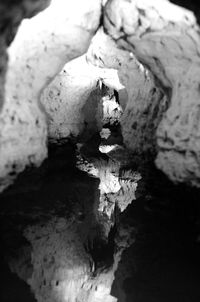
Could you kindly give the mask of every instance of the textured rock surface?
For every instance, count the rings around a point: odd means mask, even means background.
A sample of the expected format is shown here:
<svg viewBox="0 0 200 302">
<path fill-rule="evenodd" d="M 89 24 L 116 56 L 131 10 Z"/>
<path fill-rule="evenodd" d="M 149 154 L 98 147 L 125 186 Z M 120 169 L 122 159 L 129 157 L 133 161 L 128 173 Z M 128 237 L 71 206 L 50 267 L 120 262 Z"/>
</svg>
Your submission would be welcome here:
<svg viewBox="0 0 200 302">
<path fill-rule="evenodd" d="M 105 95 L 109 95 L 107 89 L 100 86 L 100 79 L 105 78 L 112 82 L 116 72 L 113 70 L 99 68 L 87 62 L 85 55 L 66 64 L 59 75 L 54 80 L 44 91 L 41 96 L 41 101 L 48 115 L 48 135 L 50 139 L 57 140 L 70 137 L 81 137 L 85 139 L 87 136 L 96 133 L 102 126 L 102 116 L 101 112 L 103 109 L 103 105 L 102 100 Z"/>
<path fill-rule="evenodd" d="M 120 121 L 124 142 L 127 147 L 138 153 L 149 151 L 154 154 L 156 149 L 155 134 L 156 130 L 166 106 L 167 98 L 157 84 L 153 76 L 136 58 L 131 51 L 120 49 L 114 41 L 100 29 L 93 39 L 88 51 L 87 57 L 90 62 L 102 68 L 110 68 L 114 70 L 116 74 L 112 80 L 105 77 L 102 80 L 104 84 L 118 91 L 119 101 L 123 109 L 123 113 Z"/>
<path fill-rule="evenodd" d="M 32 226 L 26 229 L 25 234 L 26 237 L 33 247 L 32 253 L 32 258 L 33 272 L 31 277 L 27 281 L 30 285 L 38 302 L 51 301 L 67 301 L 72 302 L 76 301 L 85 302 L 114 302 L 118 300 L 110 294 L 111 288 L 114 278 L 114 274 L 123 251 L 131 242 L 128 231 L 121 227 L 115 239 L 116 243 L 117 249 L 114 255 L 114 262 L 108 268 L 100 267 L 96 267 L 97 263 L 94 262 L 90 254 L 86 250 L 82 241 L 85 235 L 76 221 L 65 220 L 64 218 L 57 218 L 51 220 L 47 223 L 41 225 Z"/>
<path fill-rule="evenodd" d="M 140 173 L 127 168 L 128 163 L 131 164 L 131 154 L 124 148 L 120 145 L 115 151 L 115 155 L 112 150 L 108 153 L 109 157 L 104 157 L 99 153 L 97 158 L 91 157 L 89 150 L 90 148 L 88 141 L 83 151 L 83 147 L 77 154 L 78 161 L 77 162 L 77 167 L 81 170 L 86 172 L 93 177 L 98 178 L 100 182 L 98 187 L 100 195 L 96 210 L 96 216 L 101 226 L 103 238 L 104 237 L 106 241 L 112 228 L 117 223 L 119 214 L 125 211 L 130 204 L 136 199 L 136 192 L 138 188 L 138 183 L 141 179 Z"/>
<path fill-rule="evenodd" d="M 103 96 L 109 98 L 110 93 L 108 88 L 102 86 L 103 81 L 110 87 L 117 87 L 117 89 L 123 87 L 120 83 L 117 75 L 117 71 L 113 69 L 101 68 L 90 63 L 87 57 L 84 55 L 66 64 L 62 70 L 43 92 L 41 96 L 41 101 L 48 115 L 48 137 L 54 140 L 58 140 L 61 138 L 66 138 L 71 136 L 76 137 L 82 134 L 83 131 L 85 136 L 86 135 L 101 129 L 102 123 L 107 122 L 102 120 L 102 115 L 103 107 Z M 117 116 L 113 118 L 113 122 L 119 117 Z M 113 107 L 113 112 L 116 107 Z"/>
<path fill-rule="evenodd" d="M 85 302 L 113 302 L 117 299 L 110 294 L 113 281 L 122 253 L 131 243 L 134 236 L 131 229 L 126 229 L 125 225 L 120 223 L 120 212 L 114 213 L 110 206 L 112 201 L 112 209 L 116 208 L 114 197 L 108 203 L 109 195 L 102 211 L 100 207 L 101 201 L 98 187 L 99 181 L 74 168 L 73 149 L 68 145 L 55 149 L 41 167 L 34 169 L 34 173 L 27 174 L 26 172 L 19 177 L 13 188 L 11 187 L 1 195 L 1 209 L 5 209 L 1 220 L 3 228 L 3 249 L 11 270 L 28 283 L 38 301 L 56 301 L 60 302 L 67 301 L 72 302 L 76 301 Z M 132 188 L 130 202 L 134 199 L 133 195 L 136 188 L 136 181 Z M 109 182 L 108 178 L 102 176 L 102 182 Z M 110 195 L 113 187 L 110 185 Z M 128 204 L 120 210 L 123 211 Z M 21 178 L 21 183 L 16 184 Z M 110 212 L 112 217 L 108 216 Z"/>
<path fill-rule="evenodd" d="M 4 100 L 5 73 L 7 68 L 7 59 L 6 50 L 7 46 L 11 43 L 15 35 L 17 30 L 20 23 L 23 18 L 29 18 L 33 16 L 47 7 L 50 1 L 48 0 L 36 0 L 38 1 L 24 0 L 15 1 L 11 0 L 7 1 L 1 0 L 0 3 L 0 13 L 1 17 L 0 24 L 0 57 L 1 61 L 0 66 L 0 110 L 1 110 Z"/>
<path fill-rule="evenodd" d="M 80 230 L 77 230 L 77 222 L 67 221 L 63 218 L 55 218 L 46 223 L 42 223 L 42 225 L 36 225 L 28 228 L 25 232 L 26 238 L 30 241 L 32 246 L 31 257 L 31 263 L 33 267 L 31 276 L 26 280 L 30 285 L 38 302 L 43 301 L 67 301 L 72 302 L 76 301 L 85 302 L 114 302 L 118 300 L 110 294 L 111 288 L 114 278 L 114 274 L 117 269 L 123 250 L 131 244 L 132 240 L 129 238 L 130 230 L 125 229 L 124 226 L 119 228 L 118 232 L 115 238 L 115 243 L 117 248 L 114 255 L 113 264 L 106 268 L 102 267 L 96 267 L 90 254 L 85 249 L 80 237 Z M 14 271 L 21 277 L 19 268 L 16 262 Z M 22 255 L 20 260 L 23 261 L 25 257 Z M 26 269 L 27 263 L 24 263 L 24 269 Z"/>
<path fill-rule="evenodd" d="M 75 221 L 70 223 L 70 220 L 67 221 L 61 218 L 59 219 L 53 219 L 46 224 L 30 227 L 26 230 L 25 235 L 28 240 L 31 244 L 33 248 L 32 253 L 32 257 L 33 273 L 31 277 L 28 281 L 33 291 L 38 302 L 51 301 L 76 301 L 76 299 L 82 299 L 77 297 L 82 294 L 81 289 L 88 279 L 92 271 L 92 260 L 86 252 L 77 233 L 77 226 Z"/>
<path fill-rule="evenodd" d="M 6 46 L 6 42 L 4 37 L 0 36 L 0 59 L 1 57 L 0 64 L 0 110 L 1 110 L 4 100 L 4 93 L 5 93 L 4 89 L 5 83 L 5 76 L 7 65 L 7 59 Z"/>
<path fill-rule="evenodd" d="M 198 24 L 200 24 L 200 16 L 199 3 L 194 0 L 189 0 L 191 1 L 185 0 L 173 0 L 169 1 L 171 2 L 182 7 L 184 7 L 190 10 L 194 13 L 196 18 L 197 18 Z"/>
<path fill-rule="evenodd" d="M 186 182 L 193 185 L 199 186 L 200 168 L 199 110 L 200 98 L 199 90 L 200 62 L 200 44 L 199 31 L 193 13 L 172 4 L 167 1 L 136 1 L 115 0 L 108 1 L 105 14 L 104 25 L 111 36 L 116 40 L 118 45 L 133 52 L 136 56 L 143 64 L 147 65 L 150 70 L 161 82 L 170 98 L 170 102 L 167 111 L 163 116 L 156 133 L 157 138 L 158 152 L 156 160 L 156 165 L 168 175 L 170 179 L 176 182 Z"/>
<path fill-rule="evenodd" d="M 103 94 L 98 86 L 99 73 L 99 69 L 90 64 L 87 63 L 85 56 L 80 57 L 67 63 L 62 70 L 44 91 L 41 96 L 41 101 L 49 117 L 48 122 L 48 135 L 50 139 L 59 140 L 60 138 L 75 137 L 79 136 L 84 130 L 89 132 L 97 131 L 97 125 L 96 116 L 98 104 Z"/>
<path fill-rule="evenodd" d="M 43 89 L 62 68 L 65 63 L 82 54 L 87 50 L 90 41 L 99 24 L 99 20 L 101 11 L 100 1 L 73 1 L 73 6 L 70 1 L 61 0 L 60 2 L 52 1 L 50 7 L 41 13 L 29 20 L 24 20 L 21 25 L 15 39 L 9 49 L 9 62 L 6 80 L 5 93 L 5 102 L 0 117 L 0 161 L 1 179 L 5 180 L 5 178 L 23 170 L 26 165 L 35 164 L 40 164 L 47 154 L 46 143 L 47 135 L 46 116 L 39 103 L 39 98 Z M 9 182 L 8 178 L 5 182 Z"/>
<path fill-rule="evenodd" d="M 5 83 L 5 75 L 7 67 L 7 54 L 6 50 L 7 46 L 11 43 L 15 35 L 17 30 L 20 23 L 23 18 L 29 18 L 33 16 L 40 11 L 47 7 L 49 0 L 41 0 L 33 1 L 27 0 L 21 1 L 23 0 L 15 1 L 10 0 L 8 1 L 0 1 L 0 13 L 1 17 L 0 24 L 0 112 L 4 103 Z M 3 143 L 0 137 L 0 145 Z M 0 154 L 1 162 L 3 159 Z M 1 133 L 0 136 L 1 138 Z"/>
<path fill-rule="evenodd" d="M 28 164 L 39 164 L 46 155 L 46 140 L 49 130 L 49 137 L 56 140 L 72 136 L 79 136 L 85 131 L 103 130 L 94 135 L 91 140 L 79 145 L 89 162 L 82 162 L 83 170 L 94 176 L 93 178 L 75 168 L 75 146 L 56 146 L 54 157 L 51 153 L 53 146 L 49 146 L 49 157 L 40 168 L 27 171 L 18 178 L 14 186 L 1 194 L 1 220 L 3 243 L 2 253 L 8 260 L 11 270 L 29 284 L 38 302 L 116 302 L 111 289 L 122 253 L 132 242 L 134 237 L 131 231 L 136 229 L 130 227 L 128 213 L 133 202 L 141 190 L 140 173 L 134 171 L 126 165 L 132 164 L 132 154 L 125 147 L 122 141 L 122 135 L 126 146 L 137 153 L 146 152 L 154 155 L 158 152 L 157 164 L 175 181 L 186 181 L 198 186 L 198 156 L 186 148 L 193 147 L 198 154 L 198 133 L 199 112 L 197 108 L 199 92 L 189 91 L 193 87 L 200 89 L 197 83 L 199 50 L 193 48 L 193 40 L 186 40 L 191 34 L 194 40 L 197 28 L 190 29 L 190 13 L 186 19 L 181 16 L 180 27 L 177 16 L 172 16 L 175 8 L 165 0 L 162 4 L 173 8 L 167 20 L 160 2 L 109 0 L 104 21 L 107 30 L 118 42 L 113 41 L 100 29 L 95 37 L 87 55 L 64 65 L 68 61 L 85 52 L 91 38 L 98 26 L 100 13 L 100 1 L 91 0 L 92 7 L 92 24 L 87 27 L 89 18 L 87 8 L 83 23 L 79 23 L 82 19 L 77 16 L 78 27 L 71 12 L 66 12 L 61 6 L 58 12 L 54 6 L 59 0 L 54 0 L 52 16 L 56 16 L 55 24 L 51 18 L 43 32 L 42 25 L 51 8 L 29 21 L 24 21 L 14 42 L 9 49 L 10 60 L 5 89 L 5 102 L 0 119 L 0 175 L 3 179 L 10 173 L 11 178 Z M 159 242 L 158 232 L 159 224 L 171 223 L 170 215 L 163 222 L 162 210 L 168 216 L 168 188 L 162 192 L 167 183 L 166 178 L 160 189 L 159 172 L 157 178 L 149 177 L 148 184 L 152 191 L 144 192 L 139 201 L 139 208 L 151 213 L 157 211 L 161 218 L 154 228 L 156 242 Z M 186 219 L 186 228 L 180 231 L 184 240 L 188 233 L 188 222 L 194 221 L 195 226 L 193 236 L 199 226 L 199 220 L 194 219 L 198 206 L 187 215 L 180 215 L 182 220 Z M 186 195 L 186 206 L 182 209 L 182 199 L 176 190 L 170 201 L 179 205 L 174 210 L 175 218 L 178 211 L 187 212 L 189 198 L 193 199 L 193 195 Z M 2 63 L 2 85 L 6 68 L 6 57 L 5 48 L 7 41 L 2 40 L 2 55 L 5 59 Z M 81 13 L 85 11 L 85 2 L 73 1 L 76 14 L 79 3 Z M 163 159 L 160 155 L 172 152 L 173 158 L 172 166 L 168 165 L 169 156 Z M 132 227 L 137 219 L 139 213 L 133 209 L 135 216 L 130 213 Z M 164 239 L 161 252 L 166 243 L 165 230 L 159 235 Z M 150 195 L 157 186 L 159 193 L 155 198 Z M 186 156 L 191 160 L 191 154 L 195 159 L 194 167 L 192 162 L 187 163 Z M 176 130 L 179 131 L 171 145 L 170 139 Z M 141 252 L 146 251 L 145 256 L 151 254 L 143 244 Z M 30 29 L 33 25 L 35 36 L 30 36 Z M 102 117 L 96 116 L 103 105 Z M 72 1 L 61 0 L 67 6 Z M 186 132 L 180 132 L 179 122 Z M 158 254 L 151 253 L 154 262 Z M 149 225 L 145 234 L 149 239 Z M 21 45 L 20 35 L 26 40 Z M 133 283 L 137 285 L 138 273 Z M 157 3 L 158 9 L 154 9 L 153 3 Z M 145 236 L 140 224 L 141 232 L 140 236 Z M 50 82 L 59 71 L 59 76 Z M 190 102 L 192 92 L 194 103 Z M 182 101 L 187 97 L 187 105 Z M 117 43 L 124 48 L 119 50 Z M 153 270 L 149 269 L 151 279 Z M 178 48 L 174 47 L 178 39 Z M 173 233 L 170 227 L 169 237 Z M 43 88 L 50 84 L 43 93 Z M 186 139 L 183 145 L 183 134 Z M 37 2 L 33 11 L 37 10 Z M 188 125 L 192 125 L 188 133 Z M 101 129 L 105 122 L 106 128 Z M 166 47 L 166 57 L 163 56 Z M 136 290 L 136 296 L 141 297 Z M 177 174 L 173 174 L 172 167 Z M 110 17 L 115 19 L 110 22 Z"/>
<path fill-rule="evenodd" d="M 42 167 L 34 170 L 36 175 L 25 172 L 17 180 L 13 186 L 1 194 L 1 264 L 5 256 L 9 261 L 9 265 L 23 280 L 27 280 L 36 293 L 39 300 L 60 301 L 63 296 L 70 299 L 77 298 L 78 302 L 116 301 L 115 296 L 121 302 L 122 298 L 132 301 L 143 297 L 144 301 L 153 300 L 165 301 L 177 300 L 181 297 L 183 301 L 198 301 L 200 293 L 199 288 L 199 243 L 193 242 L 199 233 L 199 190 L 178 188 L 161 177 L 153 175 L 146 181 L 151 190 L 146 191 L 121 214 L 115 212 L 116 223 L 109 235 L 108 244 L 102 245 L 99 239 L 103 234 L 92 227 L 91 221 L 96 217 L 88 215 L 93 208 L 93 202 L 99 200 L 98 181 L 94 178 L 88 177 L 84 172 L 73 171 L 72 148 L 62 147 L 57 146 L 55 150 L 58 157 L 53 157 L 50 151 L 48 160 L 43 163 Z M 22 288 L 8 278 L 6 273 L 3 269 L 2 287 L 1 292 L 3 296 L 2 301 L 36 301 L 24 297 Z M 123 182 L 132 180 L 132 171 L 120 175 Z M 121 252 L 131 244 L 133 239 L 135 240 L 131 248 L 126 251 L 121 258 Z M 108 200 L 115 202 L 116 194 L 108 194 Z M 188 200 L 196 203 L 195 207 L 188 207 Z M 106 226 L 106 214 L 101 221 Z M 134 197 L 134 192 L 129 187 L 129 191 Z M 110 294 L 110 288 L 114 278 L 114 283 Z M 123 202 L 127 201 L 125 192 Z M 123 296 L 119 295 L 121 286 Z M 105 212 L 110 209 L 105 205 Z M 129 236 L 132 229 L 134 236 Z M 24 233 L 27 239 L 21 238 Z M 70 261 L 75 264 L 71 268 Z M 82 271 L 86 277 L 84 282 Z M 89 236 L 89 243 L 85 240 Z"/>
</svg>

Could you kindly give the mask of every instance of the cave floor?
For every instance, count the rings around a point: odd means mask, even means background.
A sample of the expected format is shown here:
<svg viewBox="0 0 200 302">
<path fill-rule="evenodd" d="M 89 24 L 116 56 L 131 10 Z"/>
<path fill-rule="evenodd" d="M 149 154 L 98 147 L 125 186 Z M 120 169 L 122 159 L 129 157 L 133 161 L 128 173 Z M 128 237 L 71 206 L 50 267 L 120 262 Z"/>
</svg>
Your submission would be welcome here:
<svg viewBox="0 0 200 302">
<path fill-rule="evenodd" d="M 200 242 L 198 242 L 199 192 L 182 191 L 182 188 L 169 191 L 159 186 L 159 190 L 153 189 L 149 200 L 149 192 L 132 203 L 122 215 L 121 219 L 135 228 L 136 232 L 135 241 L 123 254 L 112 289 L 112 295 L 118 297 L 118 302 L 200 302 Z M 20 244 L 20 239 L 17 232 L 13 234 L 13 229 L 17 230 L 18 226 L 36 222 L 41 219 L 41 214 L 48 219 L 49 215 L 67 215 L 68 211 L 77 211 L 74 201 L 86 195 L 90 204 L 98 194 L 98 181 L 84 173 L 74 168 L 75 158 L 72 146 L 67 147 L 53 150 L 53 155 L 41 168 L 39 173 L 27 172 L 18 178 L 15 184 L 1 195 L 0 211 L 1 217 L 1 302 L 12 302 L 35 301 L 34 297 L 26 283 L 10 272 L 5 260 Z M 68 202 L 66 206 L 66 196 L 68 196 Z"/>
</svg>

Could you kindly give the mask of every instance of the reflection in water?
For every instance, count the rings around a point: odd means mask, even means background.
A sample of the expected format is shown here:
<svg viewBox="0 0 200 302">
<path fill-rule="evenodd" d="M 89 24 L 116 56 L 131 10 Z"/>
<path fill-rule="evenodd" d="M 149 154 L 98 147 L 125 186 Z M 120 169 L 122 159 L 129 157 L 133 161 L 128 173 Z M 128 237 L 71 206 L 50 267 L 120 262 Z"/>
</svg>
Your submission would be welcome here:
<svg viewBox="0 0 200 302">
<path fill-rule="evenodd" d="M 199 192 L 173 186 L 151 166 L 146 166 L 136 160 L 122 144 L 118 126 L 104 125 L 100 134 L 96 134 L 84 144 L 74 145 L 67 143 L 58 146 L 50 145 L 48 158 L 40 168 L 29 170 L 20 175 L 15 184 L 1 195 L 1 232 L 2 254 L 1 259 L 4 275 L 2 294 L 4 302 L 16 302 L 16 296 L 8 294 L 10 288 L 16 288 L 17 281 L 11 277 L 4 262 L 9 264 L 10 270 L 15 273 L 30 286 L 38 302 L 117 302 L 158 302 L 179 301 L 183 302 L 200 301 L 200 292 L 198 288 L 199 279 L 199 243 L 195 241 L 198 237 L 199 217 Z M 21 292 L 20 301 L 24 301 L 27 296 L 27 286 Z"/>
<path fill-rule="evenodd" d="M 167 302 L 172 301 L 195 302 L 200 301 L 200 290 L 199 288 L 200 276 L 199 272 L 200 262 L 199 256 L 200 252 L 200 246 L 197 240 L 199 229 L 198 225 L 199 217 L 199 191 L 188 190 L 181 188 L 174 187 L 171 192 L 166 190 L 167 182 L 166 180 L 161 187 L 153 191 L 154 195 L 149 200 L 149 196 L 140 197 L 134 204 L 129 207 L 126 218 L 130 217 L 130 219 L 137 230 L 135 241 L 124 253 L 116 275 L 112 290 L 112 294 L 118 297 L 120 302 Z"/>
<path fill-rule="evenodd" d="M 37 301 L 83 301 L 117 301 L 110 294 L 111 286 L 114 279 L 114 274 L 123 251 L 127 246 L 129 238 L 129 232 L 120 226 L 119 220 L 120 212 L 124 210 L 124 205 L 120 207 L 120 199 L 126 186 L 124 179 L 115 173 L 115 178 L 119 189 L 112 192 L 113 185 L 109 174 L 113 174 L 113 165 L 109 165 L 107 173 L 105 162 L 103 168 L 101 164 L 96 168 L 101 170 L 95 178 L 77 169 L 75 165 L 76 161 L 74 146 L 66 145 L 50 149 L 49 157 L 40 168 L 24 172 L 18 179 L 15 184 L 1 195 L 2 233 L 2 240 L 4 248 L 4 255 L 12 271 L 29 284 Z M 135 196 L 136 183 L 134 179 L 132 200 Z M 27 274 L 28 270 L 31 266 L 31 273 Z M 9 301 L 15 301 L 13 296 Z M 103 190 L 106 186 L 107 191 Z"/>
<path fill-rule="evenodd" d="M 1 232 L 2 254 L 1 261 L 4 274 L 2 293 L 3 301 L 16 302 L 17 290 L 13 296 L 8 288 L 16 288 L 18 283 L 16 277 L 11 279 L 3 258 L 10 265 L 10 269 L 28 283 L 33 291 L 37 301 L 76 301 L 110 301 L 114 301 L 116 296 L 120 302 L 142 302 L 151 301 L 160 302 L 175 301 L 194 302 L 199 301 L 200 293 L 198 288 L 199 278 L 199 243 L 194 240 L 198 239 L 199 192 L 170 186 L 168 182 L 160 177 L 152 174 L 147 183 L 147 179 L 141 179 L 140 175 L 127 168 L 121 169 L 119 164 L 114 164 L 112 160 L 96 159 L 89 162 L 85 160 L 80 163 L 88 173 L 76 169 L 76 153 L 73 146 L 68 145 L 50 151 L 49 158 L 40 169 L 28 171 L 21 175 L 15 185 L 1 195 Z M 113 182 L 110 186 L 110 173 L 114 176 L 119 189 L 112 192 Z M 21 302 L 27 297 L 27 290 L 24 285 L 20 285 Z M 91 172 L 94 167 L 96 172 L 95 177 L 90 176 Z M 115 276 L 115 280 L 110 294 L 111 286 Z M 140 197 L 136 194 L 140 188 Z M 121 254 L 125 250 L 121 259 Z"/>
</svg>

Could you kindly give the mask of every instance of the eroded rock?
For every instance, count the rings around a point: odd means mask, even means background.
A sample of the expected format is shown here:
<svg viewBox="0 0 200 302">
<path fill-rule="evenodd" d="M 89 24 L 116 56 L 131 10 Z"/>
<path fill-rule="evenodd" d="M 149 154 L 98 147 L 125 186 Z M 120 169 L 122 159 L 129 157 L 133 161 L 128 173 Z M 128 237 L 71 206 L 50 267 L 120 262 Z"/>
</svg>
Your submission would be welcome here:
<svg viewBox="0 0 200 302">
<path fill-rule="evenodd" d="M 87 55 L 88 60 L 93 64 L 103 69 L 108 68 L 115 71 L 116 75 L 111 79 L 106 77 L 102 78 L 104 84 L 111 88 L 115 89 L 118 93 L 118 101 L 123 109 L 123 113 L 120 120 L 122 134 L 125 145 L 136 153 L 140 153 L 144 152 L 155 153 L 156 149 L 156 138 L 155 133 L 162 116 L 162 115 L 166 108 L 167 98 L 162 89 L 158 84 L 156 80 L 149 70 L 142 65 L 137 59 L 131 50 L 121 49 L 117 45 L 101 28 L 93 39 L 89 48 Z"/>
<path fill-rule="evenodd" d="M 46 8 L 50 2 L 49 0 L 40 0 L 34 1 L 28 0 L 24 0 L 14 1 L 10 0 L 8 1 L 0 1 L 0 13 L 1 17 L 0 24 L 0 56 L 1 60 L 0 71 L 0 110 L 3 108 L 4 97 L 5 74 L 7 67 L 7 55 L 6 50 L 7 46 L 11 43 L 17 31 L 19 25 L 23 18 L 28 18 L 32 17 L 40 11 Z"/>
<path fill-rule="evenodd" d="M 130 232 L 124 232 L 124 228 L 119 229 L 118 235 L 116 237 L 116 243 L 118 248 L 114 256 L 114 262 L 110 267 L 104 268 L 97 268 L 90 254 L 85 249 L 80 236 L 80 231 L 77 222 L 67 221 L 62 218 L 57 219 L 53 219 L 46 224 L 29 227 L 25 232 L 25 236 L 31 243 L 33 248 L 32 253 L 33 274 L 27 281 L 30 285 L 38 301 L 64 301 L 75 302 L 73 301 L 88 302 L 102 301 L 113 302 L 118 300 L 110 295 L 111 287 L 114 277 L 114 273 L 117 268 L 123 250 L 132 242 L 128 240 Z"/>
<path fill-rule="evenodd" d="M 41 101 L 48 115 L 48 137 L 54 140 L 58 140 L 62 138 L 68 138 L 71 136 L 76 138 L 83 136 L 84 138 L 101 130 L 102 126 L 108 120 L 109 112 L 107 112 L 107 118 L 104 113 L 104 120 L 102 120 L 104 111 L 112 110 L 113 113 L 113 123 L 117 120 L 119 120 L 120 114 L 119 106 L 112 96 L 114 96 L 112 88 L 110 89 L 104 85 L 102 87 L 104 80 L 111 88 L 113 84 L 119 88 L 123 87 L 118 80 L 116 69 L 101 68 L 90 63 L 86 55 L 80 57 L 67 63 L 62 70 L 43 92 L 41 96 Z M 112 104 L 112 109 L 107 104 Z"/>
<path fill-rule="evenodd" d="M 90 263 L 91 259 L 84 249 L 76 230 L 77 226 L 72 222 L 61 219 L 54 219 L 47 224 L 40 226 L 39 225 L 28 228 L 25 233 L 26 238 L 31 242 L 33 248 L 32 253 L 32 257 L 33 273 L 31 277 L 28 281 L 33 291 L 38 302 L 43 301 L 75 301 L 79 294 L 84 283 L 88 280 L 92 266 Z"/>
<path fill-rule="evenodd" d="M 156 132 L 156 143 L 158 147 L 158 154 L 156 160 L 157 167 L 165 172 L 172 181 L 177 182 L 185 182 L 192 185 L 199 186 L 200 169 L 199 168 L 199 152 L 200 148 L 199 131 L 199 105 L 200 45 L 199 30 L 193 13 L 187 10 L 172 4 L 167 1 L 128 1 L 114 0 L 108 1 L 104 17 L 104 25 L 106 29 L 119 46 L 133 52 L 136 56 L 161 82 L 161 84 L 170 98 L 167 109 L 158 126 Z"/>
<path fill-rule="evenodd" d="M 0 137 L 1 141 L 0 148 L 0 161 L 1 179 L 4 187 L 8 184 L 15 173 L 18 173 L 24 169 L 26 165 L 34 164 L 38 166 L 47 155 L 46 141 L 47 139 L 47 132 L 46 115 L 40 104 L 39 99 L 42 91 L 45 87 L 55 76 L 62 68 L 65 63 L 82 54 L 87 50 L 90 40 L 94 34 L 98 26 L 101 12 L 101 5 L 100 1 L 73 1 L 73 5 L 68 1 L 63 0 L 61 1 L 52 1 L 50 7 L 41 13 L 29 20 L 24 20 L 21 25 L 15 38 L 8 51 L 9 57 L 9 61 L 5 87 L 5 101 L 0 118 Z"/>
<path fill-rule="evenodd" d="M 9 228 L 4 224 L 5 229 L 9 229 L 9 237 L 5 236 L 6 245 L 15 247 L 15 251 L 9 254 L 7 258 L 12 271 L 29 284 L 35 296 L 38 301 L 67 301 L 72 302 L 76 301 L 85 302 L 104 301 L 113 302 L 118 300 L 111 295 L 111 289 L 122 253 L 133 241 L 135 237 L 134 232 L 130 227 L 120 223 L 120 213 L 111 213 L 113 217 L 109 217 L 111 203 L 115 206 L 115 200 L 110 199 L 109 203 L 104 205 L 103 212 L 100 208 L 101 200 L 98 188 L 98 181 L 90 178 L 81 172 L 77 178 L 77 171 L 72 171 L 70 176 L 66 173 L 70 168 L 66 163 L 58 168 L 57 161 L 61 159 L 52 157 L 46 167 L 47 171 L 40 180 L 41 187 L 30 187 L 30 191 L 18 191 L 17 208 L 7 207 L 3 221 L 7 221 L 6 217 L 14 217 L 10 221 Z M 4 196 L 4 201 L 15 202 L 16 192 L 10 188 Z M 71 152 L 71 148 L 63 151 L 63 156 L 70 155 L 66 152 Z M 35 184 L 35 177 L 41 168 L 38 168 L 32 180 Z M 125 208 L 121 208 L 121 213 L 129 205 L 124 203 Z M 131 195 L 131 202 L 134 197 L 132 188 Z M 125 173 L 120 180 L 125 181 Z M 61 173 L 56 174 L 54 168 Z M 16 218 L 17 226 L 13 223 Z M 101 181 L 106 181 L 104 176 Z M 113 191 L 113 197 L 117 195 Z M 23 179 L 26 183 L 27 177 Z M 136 179 L 134 179 L 136 189 Z M 112 173 L 108 170 L 107 174 Z M 112 186 L 110 186 L 111 195 Z M 68 159 L 71 164 L 71 159 Z M 11 237 L 13 242 L 10 242 Z"/>
</svg>

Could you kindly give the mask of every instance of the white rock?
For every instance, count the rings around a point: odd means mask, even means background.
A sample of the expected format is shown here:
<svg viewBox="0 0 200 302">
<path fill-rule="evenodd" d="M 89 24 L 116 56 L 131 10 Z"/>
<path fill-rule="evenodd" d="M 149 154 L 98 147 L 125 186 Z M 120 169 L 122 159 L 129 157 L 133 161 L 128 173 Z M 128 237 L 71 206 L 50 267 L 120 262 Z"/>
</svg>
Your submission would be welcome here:
<svg viewBox="0 0 200 302">
<path fill-rule="evenodd" d="M 199 85 L 200 71 L 200 43 L 199 30 L 193 13 L 180 7 L 176 6 L 165 0 L 160 1 L 150 0 L 137 1 L 114 0 L 107 3 L 104 24 L 107 30 L 121 47 L 133 52 L 140 61 L 149 67 L 150 71 L 160 80 L 169 98 L 167 106 L 158 117 L 160 121 L 153 130 L 156 131 L 156 142 L 158 153 L 156 160 L 157 167 L 164 171 L 173 182 L 185 182 L 191 185 L 200 186 L 200 117 L 199 113 L 200 99 Z M 149 118 L 156 120 L 152 114 L 152 118 L 149 112 Z M 138 100 L 141 102 L 141 96 Z"/>
<path fill-rule="evenodd" d="M 155 148 L 155 142 L 156 138 L 155 133 L 166 104 L 166 97 L 160 88 L 156 86 L 156 81 L 150 72 L 138 61 L 133 53 L 119 48 L 113 40 L 100 29 L 93 38 L 87 53 L 87 57 L 90 62 L 96 66 L 100 66 L 104 71 L 106 67 L 111 69 L 109 70 L 115 70 L 117 77 L 112 82 L 110 78 L 102 77 L 102 80 L 105 85 L 118 91 L 119 101 L 123 113 L 120 120 L 124 142 L 128 148 L 138 152 L 149 151 L 154 152 Z"/>
<path fill-rule="evenodd" d="M 113 150 L 117 148 L 116 147 L 119 145 L 103 145 L 103 144 L 99 146 L 99 151 L 102 153 L 108 153 Z"/>
<path fill-rule="evenodd" d="M 88 64 L 84 55 L 66 64 L 62 70 L 44 91 L 41 96 L 41 101 L 49 117 L 48 122 L 48 134 L 49 138 L 54 139 L 66 138 L 71 136 L 76 137 L 82 133 L 85 128 L 89 131 L 97 131 L 96 121 L 95 117 L 98 103 L 101 97 L 97 89 L 98 73 L 98 69 Z"/>
<path fill-rule="evenodd" d="M 10 183 L 9 174 L 17 173 L 23 170 L 26 165 L 34 164 L 39 165 L 46 156 L 47 152 L 46 146 L 47 134 L 46 115 L 40 104 L 39 99 L 42 91 L 61 69 L 66 62 L 83 54 L 87 49 L 90 41 L 99 24 L 101 9 L 101 0 L 96 1 L 90 0 L 85 1 L 79 0 L 70 1 L 64 0 L 53 0 L 50 7 L 31 19 L 23 21 L 13 42 L 8 50 L 9 56 L 9 60 L 5 90 L 5 102 L 0 117 L 0 177 L 3 182 L 1 189 Z"/>
<path fill-rule="evenodd" d="M 102 128 L 101 132 L 100 130 L 100 135 L 102 139 L 106 139 L 110 136 L 111 132 L 109 128 Z"/>
</svg>

